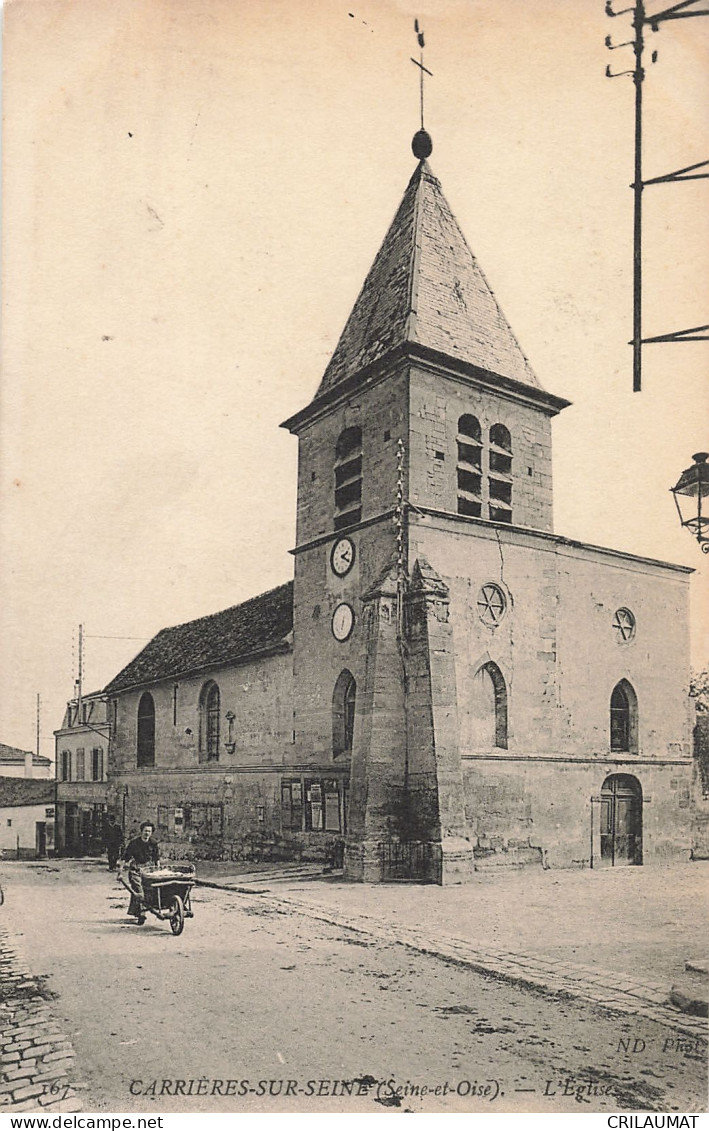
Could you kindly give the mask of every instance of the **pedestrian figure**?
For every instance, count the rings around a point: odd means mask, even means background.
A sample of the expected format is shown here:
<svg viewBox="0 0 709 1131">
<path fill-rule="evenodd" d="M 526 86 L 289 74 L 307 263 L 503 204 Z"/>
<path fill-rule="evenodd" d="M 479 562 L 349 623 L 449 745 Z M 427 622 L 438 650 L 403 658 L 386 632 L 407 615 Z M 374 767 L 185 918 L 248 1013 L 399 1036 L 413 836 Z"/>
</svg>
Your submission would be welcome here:
<svg viewBox="0 0 709 1131">
<path fill-rule="evenodd" d="M 156 841 L 151 838 L 155 828 L 151 821 L 143 821 L 140 827 L 140 835 L 131 840 L 123 850 L 122 858 L 129 869 L 129 884 L 134 889 L 139 888 L 140 882 L 138 873 L 140 868 L 148 863 L 157 865 L 159 857 L 159 847 Z M 131 894 L 128 910 L 129 915 L 136 916 L 140 926 L 145 920 L 140 900 L 136 894 Z"/>
<path fill-rule="evenodd" d="M 110 871 L 115 871 L 123 842 L 123 832 L 121 826 L 117 823 L 114 815 L 109 815 L 108 822 L 104 834 L 104 842 L 107 854 L 108 862 L 108 867 Z"/>
</svg>

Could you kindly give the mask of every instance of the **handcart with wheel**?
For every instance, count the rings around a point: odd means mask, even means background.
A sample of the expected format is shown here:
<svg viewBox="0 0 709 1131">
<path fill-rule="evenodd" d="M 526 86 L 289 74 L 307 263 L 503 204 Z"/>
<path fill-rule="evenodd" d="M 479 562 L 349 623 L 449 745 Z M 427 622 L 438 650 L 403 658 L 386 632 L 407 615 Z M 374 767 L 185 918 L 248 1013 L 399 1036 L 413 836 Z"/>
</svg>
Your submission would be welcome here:
<svg viewBox="0 0 709 1131">
<path fill-rule="evenodd" d="M 191 902 L 191 891 L 196 881 L 195 869 L 193 865 L 185 864 L 171 864 L 163 866 L 132 866 L 122 871 L 118 877 L 123 886 L 138 900 L 140 906 L 139 925 L 145 921 L 145 913 L 148 912 L 163 920 L 168 920 L 173 934 L 178 935 L 182 933 L 185 919 L 193 917 Z"/>
</svg>

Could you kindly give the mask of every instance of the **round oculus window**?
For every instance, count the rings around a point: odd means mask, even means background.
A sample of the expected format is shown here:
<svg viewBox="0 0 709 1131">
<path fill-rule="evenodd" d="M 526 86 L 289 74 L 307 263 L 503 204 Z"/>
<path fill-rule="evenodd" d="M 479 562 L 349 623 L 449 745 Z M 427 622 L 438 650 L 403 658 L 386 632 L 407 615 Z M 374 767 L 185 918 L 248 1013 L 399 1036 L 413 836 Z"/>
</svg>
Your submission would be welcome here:
<svg viewBox="0 0 709 1131">
<path fill-rule="evenodd" d="M 493 583 L 484 584 L 478 593 L 477 602 L 478 614 L 483 624 L 489 627 L 496 627 L 504 617 L 507 607 L 507 601 L 505 595 L 500 587 Z"/>
<path fill-rule="evenodd" d="M 616 633 L 617 639 L 622 643 L 628 642 L 633 639 L 636 629 L 636 622 L 633 614 L 628 608 L 620 608 L 615 612 L 613 620 L 613 627 Z"/>
</svg>

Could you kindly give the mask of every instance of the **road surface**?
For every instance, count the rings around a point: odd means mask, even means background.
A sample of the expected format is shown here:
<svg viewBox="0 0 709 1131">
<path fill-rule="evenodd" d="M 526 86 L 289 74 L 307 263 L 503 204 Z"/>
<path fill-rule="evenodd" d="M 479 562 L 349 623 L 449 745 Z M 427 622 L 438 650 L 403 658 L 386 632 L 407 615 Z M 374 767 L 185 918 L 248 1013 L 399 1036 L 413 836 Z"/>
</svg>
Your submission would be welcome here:
<svg viewBox="0 0 709 1131">
<path fill-rule="evenodd" d="M 543 996 L 362 934 L 275 909 L 260 897 L 197 888 L 194 915 L 179 938 L 152 916 L 142 928 L 126 917 L 127 897 L 105 866 L 91 860 L 0 865 L 6 901 L 0 913 L 36 975 L 45 975 L 56 1016 L 77 1052 L 77 1080 L 84 1085 L 85 1110 L 123 1112 L 383 1112 L 387 1110 L 459 1112 L 562 1111 L 703 1111 L 706 1106 L 705 1057 L 692 1041 L 654 1022 L 611 1014 L 579 1001 Z"/>
</svg>

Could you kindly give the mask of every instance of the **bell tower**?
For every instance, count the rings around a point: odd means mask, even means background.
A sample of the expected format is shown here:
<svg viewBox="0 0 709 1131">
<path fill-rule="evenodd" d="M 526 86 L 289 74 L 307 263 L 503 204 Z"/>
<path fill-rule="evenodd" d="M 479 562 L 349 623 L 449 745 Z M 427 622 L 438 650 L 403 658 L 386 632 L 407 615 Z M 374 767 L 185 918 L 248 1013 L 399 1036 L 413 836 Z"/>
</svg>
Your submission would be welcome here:
<svg viewBox="0 0 709 1131">
<path fill-rule="evenodd" d="M 441 524 L 440 546 L 458 544 L 461 535 L 474 556 L 476 535 L 488 538 L 497 527 L 552 531 L 551 417 L 569 403 L 544 391 L 520 347 L 427 162 L 432 147 L 429 135 L 420 129 L 412 146 L 418 162 L 311 404 L 283 424 L 299 439 L 298 502 L 294 594 L 295 759 L 344 773 L 351 781 L 346 868 L 352 878 L 382 879 L 406 867 L 440 880 L 472 871 L 472 855 L 467 840 L 459 757 L 451 596 L 445 576 L 447 551 L 429 563 L 416 532 L 427 521 Z M 337 693 L 347 686 L 354 719 L 343 741 L 344 706 Z M 404 471 L 397 469 L 397 441 L 403 441 Z M 396 519 L 408 520 L 398 545 Z"/>
</svg>

